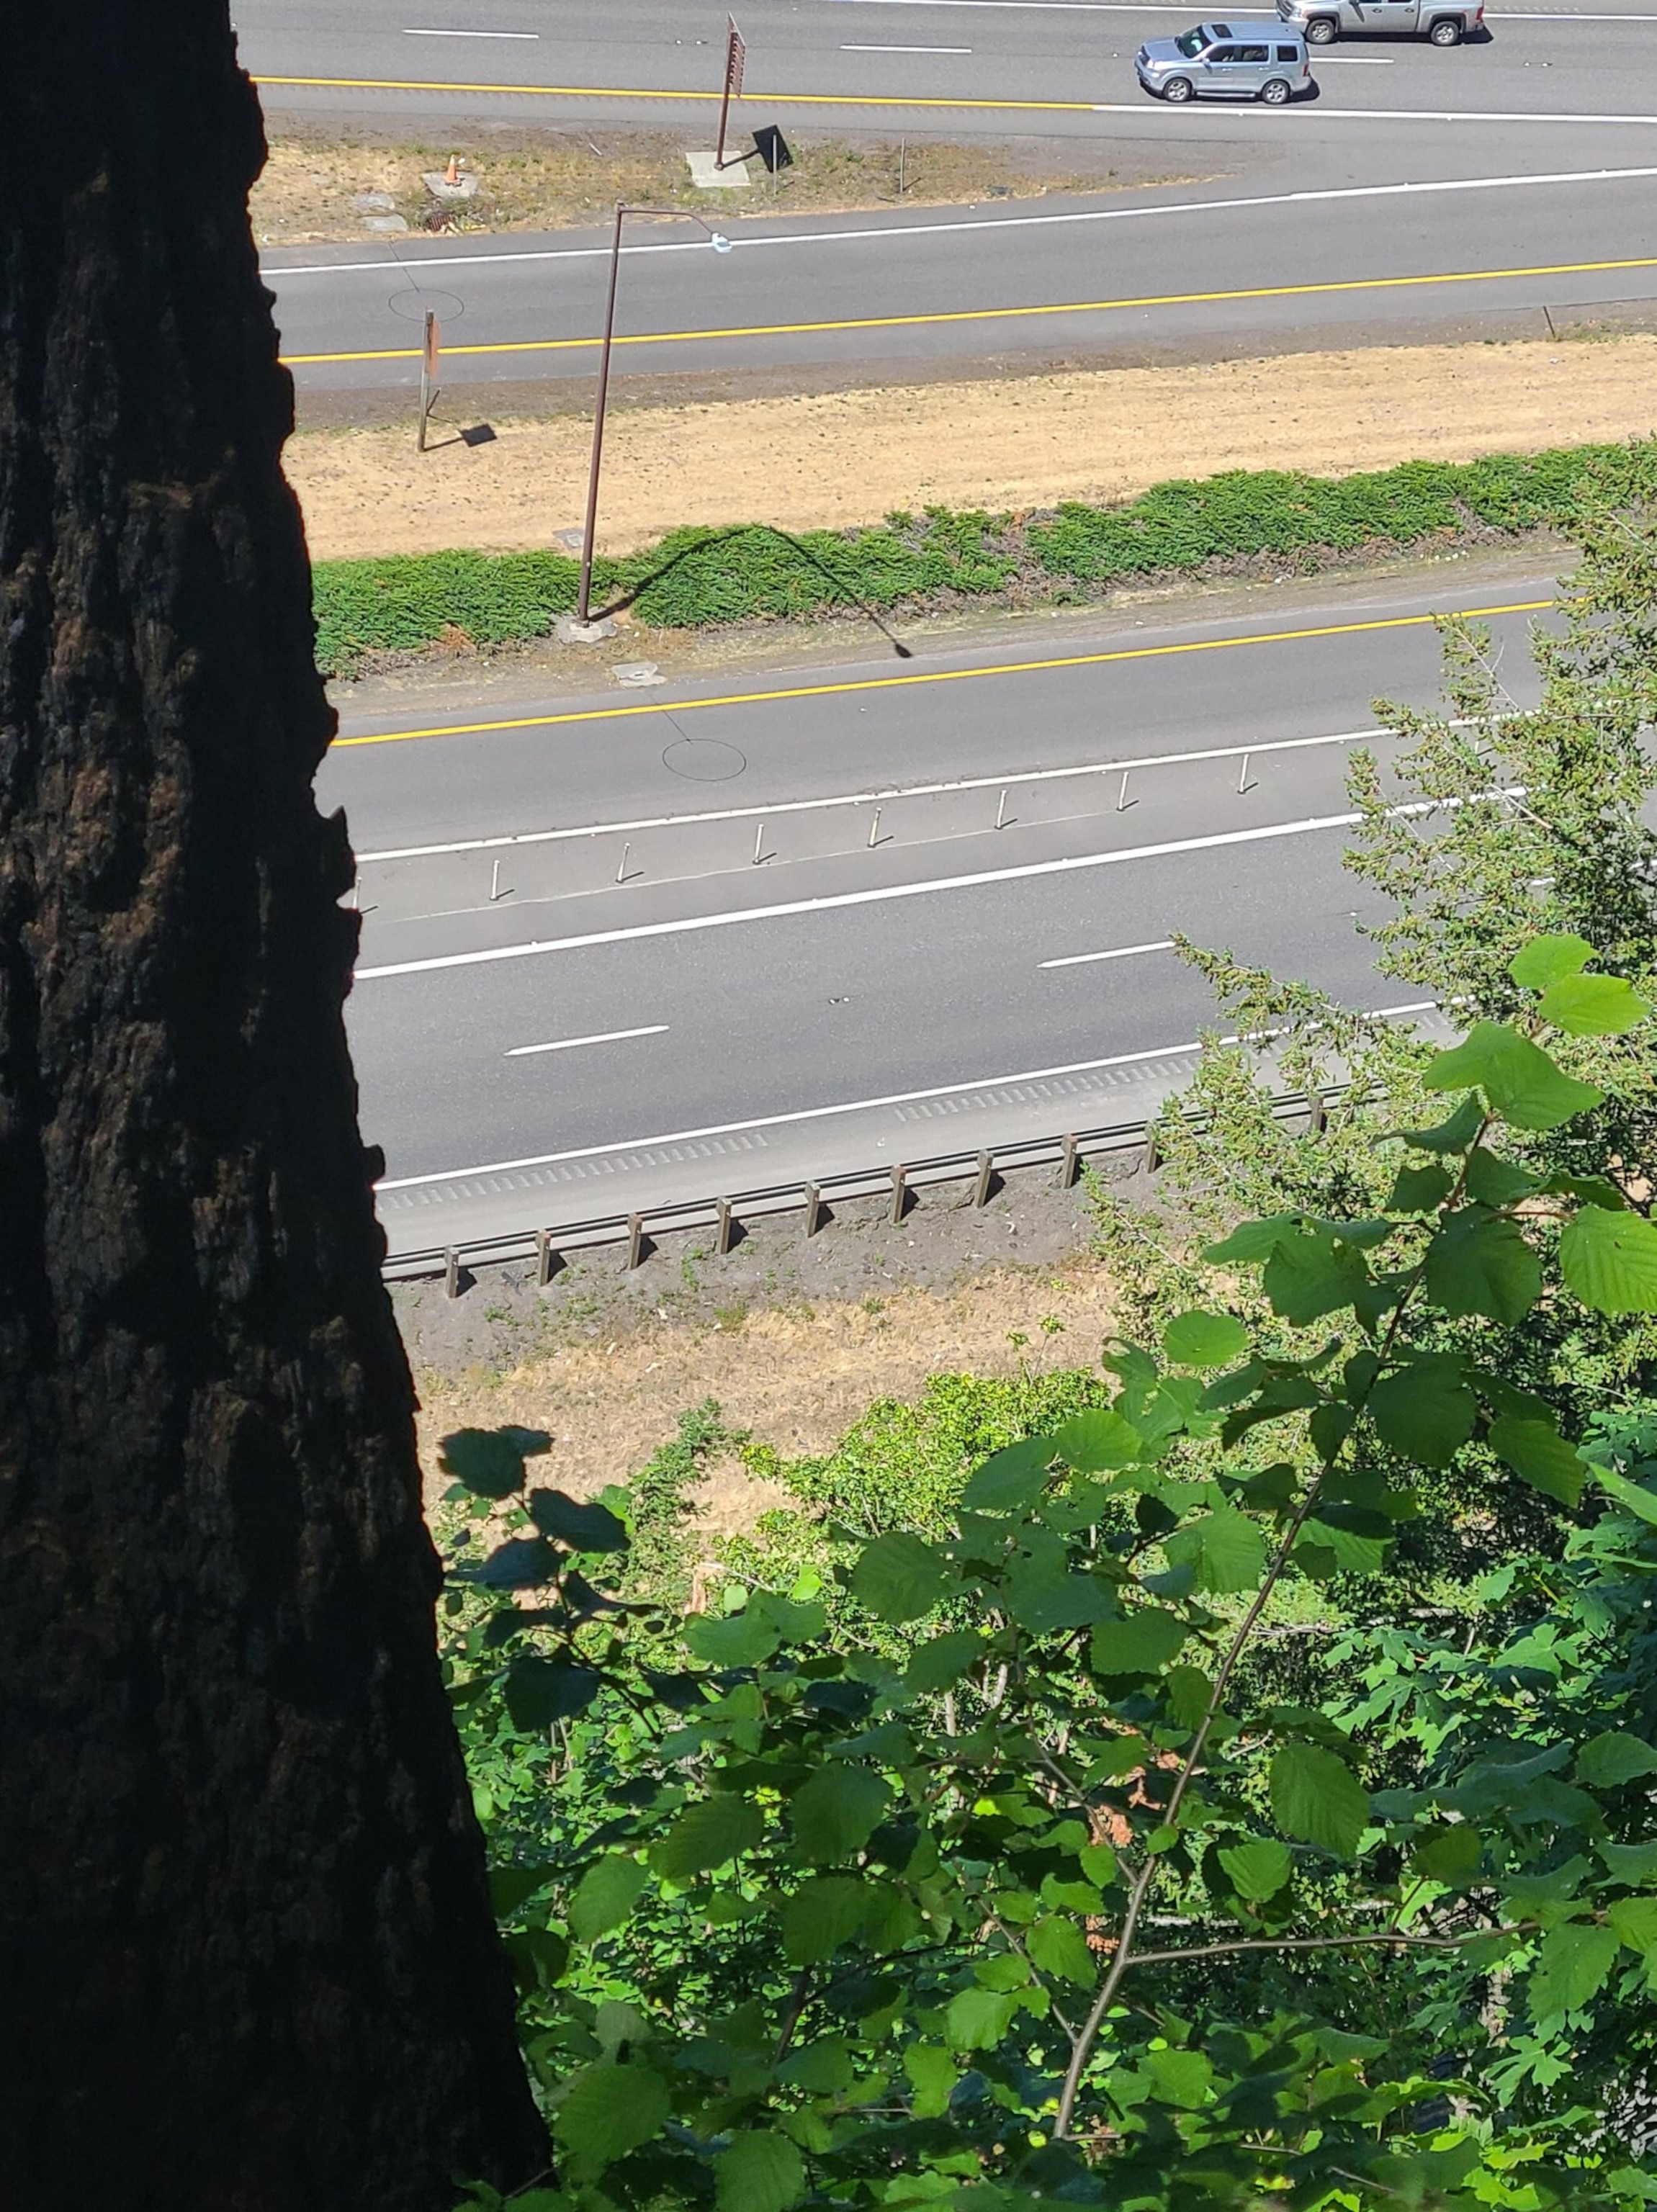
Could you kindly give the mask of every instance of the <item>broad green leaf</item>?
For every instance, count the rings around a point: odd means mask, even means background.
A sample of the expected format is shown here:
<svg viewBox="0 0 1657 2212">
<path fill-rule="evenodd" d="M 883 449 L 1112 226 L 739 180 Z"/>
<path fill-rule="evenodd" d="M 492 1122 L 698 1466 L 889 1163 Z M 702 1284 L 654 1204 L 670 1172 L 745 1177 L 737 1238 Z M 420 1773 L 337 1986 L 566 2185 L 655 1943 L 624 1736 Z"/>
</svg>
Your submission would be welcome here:
<svg viewBox="0 0 1657 2212">
<path fill-rule="evenodd" d="M 905 2049 L 903 2058 L 904 2069 L 912 2086 L 911 2110 L 917 2118 L 939 2118 L 947 2111 L 951 2097 L 959 2078 L 959 2066 L 952 2051 L 938 2045 L 913 2043 Z"/>
<path fill-rule="evenodd" d="M 1112 1610 L 1113 1601 L 1109 1587 L 1084 1572 L 1067 1572 L 1058 1562 L 1020 1560 L 1008 1574 L 1004 1586 L 1008 1611 L 1022 1627 L 1033 1633 L 1040 1634 L 1088 1625 L 1104 1619 Z"/>
<path fill-rule="evenodd" d="M 778 2078 L 813 2095 L 839 2094 L 850 2087 L 856 2069 L 844 2039 L 827 2036 L 813 2043 L 795 2048 L 778 2066 Z"/>
<path fill-rule="evenodd" d="M 1190 2050 L 1154 2049 L 1144 2053 L 1142 2064 L 1154 2085 L 1158 2100 L 1183 2110 L 1197 2110 L 1207 2101 L 1213 2079 L 1213 2064 L 1203 2052 Z"/>
<path fill-rule="evenodd" d="M 1559 1435 L 1550 1420 L 1524 1419 L 1503 1413 L 1490 1424 L 1487 1438 L 1492 1450 L 1524 1482 L 1568 1506 L 1575 1507 L 1581 1498 L 1585 1471 L 1579 1453 Z"/>
<path fill-rule="evenodd" d="M 1590 1787 L 1614 1786 L 1657 1772 L 1657 1748 L 1632 1734 L 1620 1731 L 1606 1731 L 1589 1740 L 1581 1748 L 1577 1760 L 1576 1778 Z"/>
<path fill-rule="evenodd" d="M 509 1496 L 521 1488 L 526 1479 L 523 1445 L 514 1441 L 511 1433 L 465 1428 L 441 1440 L 439 1466 L 475 1495 L 496 1498 Z"/>
<path fill-rule="evenodd" d="M 1657 1492 L 1632 1481 L 1605 1468 L 1596 1466 L 1592 1470 L 1601 1488 L 1616 1502 L 1648 1524 L 1657 1525 Z"/>
<path fill-rule="evenodd" d="M 764 1820 L 758 1808 L 734 1794 L 722 1793 L 686 1806 L 651 1852 L 651 1864 L 663 1879 L 682 1883 L 698 1875 L 712 1871 L 758 1844 L 764 1833 Z"/>
<path fill-rule="evenodd" d="M 870 1894 L 866 1882 L 854 1876 L 835 1875 L 808 1879 L 783 1903 L 781 1917 L 783 1955 L 791 1965 L 804 1966 L 825 1962 L 862 1927 L 869 1910 Z"/>
<path fill-rule="evenodd" d="M 1258 1262 L 1268 1259 L 1282 1242 L 1299 1232 L 1301 1216 L 1285 1214 L 1241 1224 L 1223 1240 L 1203 1248 L 1199 1255 L 1204 1261 L 1217 1264 Z"/>
<path fill-rule="evenodd" d="M 974 1960 L 972 1969 L 974 1979 L 983 1987 L 999 1992 L 1011 1991 L 1027 1987 L 1034 1978 L 1031 1964 L 1020 1952 L 1003 1949 L 978 1954 Z"/>
<path fill-rule="evenodd" d="M 1532 1194 L 1539 1188 L 1539 1177 L 1516 1164 L 1483 1146 L 1475 1149 L 1468 1158 L 1464 1189 L 1476 1204 L 1498 1209 L 1508 1206 Z"/>
<path fill-rule="evenodd" d="M 1162 1342 L 1168 1359 L 1177 1364 L 1203 1367 L 1222 1366 L 1240 1358 L 1247 1348 L 1248 1336 L 1242 1324 L 1230 1316 L 1194 1310 L 1177 1316 L 1162 1330 Z"/>
<path fill-rule="evenodd" d="M 1365 1575 L 1379 1571 L 1385 1564 L 1391 1537 L 1362 1532 L 1319 1518 L 1307 1522 L 1302 1542 L 1315 1551 L 1327 1552 L 1337 1572 Z M 1298 1562 L 1302 1547 L 1297 1543 L 1295 1554 Z"/>
<path fill-rule="evenodd" d="M 1542 1292 L 1542 1267 L 1515 1223 L 1471 1206 L 1457 1211 L 1435 1231 L 1424 1259 L 1425 1284 L 1429 1293 L 1450 1316 L 1481 1315 L 1510 1326 L 1525 1318 Z"/>
<path fill-rule="evenodd" d="M 575 1717 L 590 1706 L 601 1685 L 601 1676 L 594 1669 L 530 1654 L 519 1654 L 510 1660 L 504 1680 L 504 1698 L 514 1727 L 527 1734 L 547 1729 L 558 1720 Z"/>
<path fill-rule="evenodd" d="M 1074 1920 L 1055 1916 L 1039 1920 L 1029 1930 L 1025 1942 L 1030 1958 L 1042 1972 L 1057 1975 L 1081 1988 L 1091 1988 L 1098 1978 L 1099 1967 L 1081 1929 Z"/>
<path fill-rule="evenodd" d="M 1387 1446 L 1424 1467 L 1447 1467 L 1472 1432 L 1477 1416 L 1477 1402 L 1465 1380 L 1463 1363 L 1455 1354 L 1421 1354 L 1374 1386 L 1368 1405 L 1377 1431 Z"/>
<path fill-rule="evenodd" d="M 1017 2001 L 1015 1994 L 996 1992 L 976 1986 L 960 1991 L 949 2002 L 945 2016 L 945 2032 L 951 2049 L 958 2051 L 990 2050 L 1002 2041 L 1013 2018 Z"/>
<path fill-rule="evenodd" d="M 622 1923 L 631 1912 L 648 1880 L 645 1865 L 631 1858 L 612 1855 L 597 1861 L 582 1876 L 571 1898 L 568 1915 L 572 1933 L 582 1942 L 593 1942 Z"/>
<path fill-rule="evenodd" d="M 1574 1036 L 1612 1036 L 1625 1033 L 1645 1019 L 1652 1010 L 1624 979 L 1605 975 L 1577 975 L 1560 979 L 1547 989 L 1538 1009 L 1543 1019 Z"/>
<path fill-rule="evenodd" d="M 1322 1747 L 1296 1741 L 1283 1745 L 1274 1755 L 1270 1770 L 1269 1788 L 1274 1817 L 1286 1835 L 1348 1858 L 1355 1856 L 1369 1817 L 1368 1797 L 1343 1760 L 1336 1753 Z"/>
<path fill-rule="evenodd" d="M 1461 1045 L 1436 1054 L 1422 1079 L 1427 1088 L 1440 1091 L 1476 1089 L 1483 1092 L 1491 1109 L 1514 1127 L 1540 1131 L 1549 1130 L 1602 1103 L 1604 1092 L 1566 1075 L 1544 1050 L 1514 1030 L 1488 1021 L 1478 1021 Z"/>
<path fill-rule="evenodd" d="M 801 2150 L 786 2136 L 777 2132 L 750 2130 L 736 2134 L 714 2165 L 716 2204 L 719 2212 L 788 2212 L 805 2191 L 806 2174 Z"/>
<path fill-rule="evenodd" d="M 789 1808 L 798 1854 L 807 1864 L 831 1864 L 861 1850 L 885 1815 L 891 1801 L 891 1791 L 880 1777 L 867 1767 L 838 1762 L 819 1767 L 792 1796 Z"/>
<path fill-rule="evenodd" d="M 898 1626 L 923 1616 L 941 1599 L 950 1581 L 949 1567 L 927 1544 L 906 1531 L 895 1531 L 881 1535 L 865 1547 L 851 1572 L 851 1594 L 880 1619 Z"/>
<path fill-rule="evenodd" d="M 576 1552 L 591 1554 L 617 1553 L 626 1550 L 629 1540 L 624 1524 L 604 1505 L 594 1502 L 579 1503 L 557 1489 L 533 1489 L 526 1500 L 531 1518 L 543 1534 L 559 1541 Z"/>
<path fill-rule="evenodd" d="M 1478 1829 L 1470 1823 L 1464 1822 L 1442 1827 L 1416 1844 L 1410 1856 L 1411 1870 L 1430 1880 L 1459 1887 L 1479 1868 L 1483 1855 L 1483 1843 Z"/>
<path fill-rule="evenodd" d="M 547 1886 L 560 1869 L 546 1863 L 525 1866 L 507 1866 L 492 1868 L 489 1878 L 491 1905 L 497 1917 L 503 1918 L 515 1912 L 521 1905 Z"/>
<path fill-rule="evenodd" d="M 1611 1316 L 1657 1312 L 1657 1224 L 1636 1213 L 1586 1205 L 1564 1227 L 1560 1238 L 1560 1265 L 1567 1284 L 1590 1310 Z"/>
<path fill-rule="evenodd" d="M 966 1510 L 990 1512 L 1003 1511 L 1028 1506 L 1041 1496 L 1056 1450 L 1055 1440 L 1039 1438 L 1023 1440 L 995 1453 L 978 1468 L 966 1486 L 959 1503 Z"/>
<path fill-rule="evenodd" d="M 1278 1244 L 1266 1262 L 1261 1284 L 1276 1312 L 1294 1326 L 1304 1327 L 1332 1312 L 1349 1307 L 1370 1286 L 1369 1271 L 1361 1251 L 1350 1244 L 1337 1242 L 1328 1231 L 1319 1231 L 1295 1236 Z"/>
<path fill-rule="evenodd" d="M 1160 1687 L 1165 1711 L 1176 1726 L 1190 1730 L 1198 1727 L 1207 1710 L 1214 1686 L 1203 1668 L 1188 1663 L 1170 1667 L 1161 1677 Z"/>
<path fill-rule="evenodd" d="M 985 1645 L 982 1637 L 972 1630 L 955 1630 L 946 1632 L 917 1647 L 905 1672 L 905 1680 L 911 1688 L 923 1694 L 935 1693 L 952 1686 L 984 1656 Z"/>
<path fill-rule="evenodd" d="M 1657 1951 L 1657 1896 L 1617 1899 L 1606 1908 L 1606 1919 L 1623 1945 L 1648 1956 Z"/>
<path fill-rule="evenodd" d="M 605 2063 L 589 2067 L 574 2079 L 557 2103 L 553 2118 L 554 2130 L 567 2151 L 571 2174 L 579 2180 L 594 2180 L 608 2166 L 657 2135 L 669 2117 L 670 2103 L 667 2087 L 659 2075 L 647 2067 L 625 2063 Z"/>
<path fill-rule="evenodd" d="M 1595 956 L 1594 948 L 1580 936 L 1570 933 L 1537 936 L 1524 945 L 1509 963 L 1508 973 L 1523 988 L 1544 991 L 1563 978 L 1579 974 Z"/>
<path fill-rule="evenodd" d="M 1391 1212 L 1405 1214 L 1423 1214 L 1435 1212 L 1453 1186 L 1453 1179 L 1448 1169 L 1435 1162 L 1418 1166 L 1405 1165 L 1398 1169 L 1388 1204 Z"/>
<path fill-rule="evenodd" d="M 1176 1656 L 1186 1640 L 1188 1628 L 1177 1614 L 1164 1609 L 1147 1607 L 1124 1618 L 1100 1622 L 1093 1630 L 1089 1653 L 1093 1671 L 1102 1675 L 1143 1675 L 1157 1672 Z"/>
<path fill-rule="evenodd" d="M 1221 1506 L 1188 1523 L 1167 1540 L 1164 1549 L 1172 1565 L 1194 1565 L 1198 1588 L 1211 1594 L 1227 1594 L 1255 1588 L 1264 1572 L 1266 1553 L 1264 1537 L 1258 1523 L 1232 1506 Z"/>
<path fill-rule="evenodd" d="M 1476 1097 L 1464 1099 L 1444 1122 L 1422 1129 L 1392 1132 L 1413 1149 L 1447 1157 L 1465 1154 L 1477 1139 L 1484 1118 L 1481 1103 Z"/>
<path fill-rule="evenodd" d="M 778 1630 L 756 1606 L 728 1615 L 698 1614 L 685 1623 L 684 1641 L 693 1656 L 719 1668 L 758 1666 L 777 1652 L 783 1640 Z"/>
<path fill-rule="evenodd" d="M 543 1537 L 508 1539 L 465 1577 L 484 1587 L 496 1589 L 542 1589 L 552 1582 L 558 1573 L 558 1555 Z"/>
<path fill-rule="evenodd" d="M 1614 1928 L 1569 1921 L 1555 1926 L 1543 1937 L 1528 1985 L 1529 2004 L 1533 2019 L 1539 2022 L 1567 2011 L 1580 2009 L 1597 1994 L 1613 1968 L 1620 1942 Z"/>
<path fill-rule="evenodd" d="M 1237 1891 L 1246 1899 L 1264 1900 L 1275 1895 L 1288 1881 L 1292 1870 L 1292 1856 L 1286 1845 L 1267 1838 L 1220 1849 L 1218 1860 Z"/>
<path fill-rule="evenodd" d="M 1139 1462 L 1144 1442 L 1139 1431 L 1118 1412 L 1106 1408 L 1093 1408 L 1070 1417 L 1054 1433 L 1051 1442 L 1068 1466 L 1079 1472 L 1093 1473 L 1121 1469 Z"/>
<path fill-rule="evenodd" d="M 1078 1862 L 1089 1881 L 1101 1888 L 1107 1887 L 1116 1880 L 1118 1869 L 1115 1851 L 1105 1843 L 1089 1843 L 1078 1850 Z"/>
<path fill-rule="evenodd" d="M 1597 1847 L 1609 1870 L 1622 1880 L 1636 1885 L 1657 1884 L 1657 1842 L 1632 1844 L 1600 1844 Z"/>
</svg>

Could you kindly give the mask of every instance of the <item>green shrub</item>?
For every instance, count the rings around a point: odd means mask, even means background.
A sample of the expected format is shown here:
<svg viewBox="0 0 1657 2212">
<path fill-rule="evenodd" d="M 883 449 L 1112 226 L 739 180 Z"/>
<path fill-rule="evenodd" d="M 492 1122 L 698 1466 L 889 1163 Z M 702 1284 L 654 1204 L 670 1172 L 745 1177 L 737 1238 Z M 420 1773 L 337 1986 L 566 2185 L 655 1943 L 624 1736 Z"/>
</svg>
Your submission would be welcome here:
<svg viewBox="0 0 1657 2212">
<path fill-rule="evenodd" d="M 637 555 L 594 563 L 595 603 L 625 605 L 652 627 L 685 628 L 920 605 L 941 599 L 1018 594 L 1052 604 L 1147 574 L 1191 573 L 1210 563 L 1275 556 L 1306 568 L 1326 555 L 1370 546 L 1408 546 L 1570 524 L 1591 485 L 1615 502 L 1657 489 L 1657 447 L 1587 447 L 1454 464 L 1419 461 L 1332 480 L 1284 471 L 1231 471 L 1202 482 L 1170 481 L 1118 507 L 1063 503 L 1055 514 L 1030 520 L 935 507 L 856 531 L 788 533 L 760 523 L 728 530 L 681 527 Z M 369 653 L 414 651 L 457 630 L 481 646 L 539 637 L 576 604 L 580 564 L 569 554 L 539 551 L 496 556 L 461 551 L 317 564 L 314 580 L 318 664 L 326 674 L 346 673 Z"/>
</svg>

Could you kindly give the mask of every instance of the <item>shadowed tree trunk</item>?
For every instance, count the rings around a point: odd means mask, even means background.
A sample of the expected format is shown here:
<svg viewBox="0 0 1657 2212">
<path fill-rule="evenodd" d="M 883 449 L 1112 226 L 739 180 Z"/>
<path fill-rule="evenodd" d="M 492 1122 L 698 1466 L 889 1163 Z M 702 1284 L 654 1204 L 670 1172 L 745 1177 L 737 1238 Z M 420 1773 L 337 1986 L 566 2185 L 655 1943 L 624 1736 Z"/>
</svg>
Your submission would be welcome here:
<svg viewBox="0 0 1657 2212">
<path fill-rule="evenodd" d="M 0 96 L 8 204 L 0 228 L 0 2166 L 6 2203 L 119 2205 L 128 2212 L 444 2212 L 456 2171 L 515 2185 L 538 2169 L 544 2143 L 512 2038 L 510 1989 L 488 1910 L 482 1851 L 434 1653 L 435 1559 L 419 1516 L 411 1382 L 385 1296 L 341 1014 L 356 925 L 336 903 L 352 877 L 343 823 L 321 822 L 310 788 L 332 723 L 312 666 L 308 562 L 277 459 L 292 410 L 244 214 L 263 146 L 254 94 L 236 69 L 224 0 L 33 0 L 8 11 Z"/>
</svg>

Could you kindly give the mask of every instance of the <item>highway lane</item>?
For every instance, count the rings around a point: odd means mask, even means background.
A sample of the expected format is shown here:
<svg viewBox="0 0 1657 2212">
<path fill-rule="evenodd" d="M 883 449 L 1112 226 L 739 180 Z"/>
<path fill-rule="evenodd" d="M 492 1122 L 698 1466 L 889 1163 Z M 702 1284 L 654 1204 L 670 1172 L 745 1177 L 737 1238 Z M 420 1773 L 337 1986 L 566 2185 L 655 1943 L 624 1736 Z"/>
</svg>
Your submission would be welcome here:
<svg viewBox="0 0 1657 2212">
<path fill-rule="evenodd" d="M 1168 190 L 1121 206 L 1063 206 L 1021 215 L 827 217 L 746 227 L 721 256 L 683 226 L 639 224 L 628 258 L 617 326 L 618 371 L 717 378 L 735 372 L 932 365 L 1040 350 L 1075 359 L 1225 344 L 1327 342 L 1332 332 L 1401 333 L 1520 310 L 1576 313 L 1657 297 L 1657 264 L 1647 212 L 1657 165 L 1348 189 L 1309 195 Z M 478 240 L 436 250 L 295 252 L 268 263 L 283 349 L 303 391 L 381 391 L 417 383 L 417 333 L 428 307 L 442 320 L 446 376 L 474 386 L 590 379 L 595 368 L 606 258 L 593 236 Z"/>
<path fill-rule="evenodd" d="M 1375 688 L 1429 699 L 1437 689 L 1435 634 L 1410 620 L 1423 597 L 1376 592 L 1258 643 L 1268 624 L 1168 623 L 1114 659 L 1030 652 L 1012 661 L 953 653 L 883 685 L 864 665 L 708 698 L 712 686 L 620 719 L 598 702 L 559 701 L 536 726 L 338 748 L 323 770 L 322 803 L 347 803 L 358 850 L 392 852 L 412 827 L 454 832 L 466 850 L 368 861 L 359 886 L 366 935 L 350 1018 L 369 1133 L 389 1155 L 381 1216 L 401 1248 L 879 1160 L 1006 1141 L 1012 1135 L 1135 1117 L 1179 1074 L 1178 1054 L 1215 1015 L 1201 984 L 1159 948 L 1176 928 L 1322 982 L 1355 1004 L 1396 1004 L 1353 926 L 1366 897 L 1340 871 L 1343 765 Z M 898 799 L 857 793 L 859 769 L 916 783 L 937 767 L 973 787 Z M 673 746 L 731 747 L 743 764 L 714 787 L 674 771 Z M 472 841 L 559 826 L 612 821 L 601 837 L 493 847 Z M 1496 621 L 1505 673 L 1522 688 L 1518 612 Z M 624 818 L 649 807 L 704 818 L 627 833 Z M 1541 577 L 1503 588 L 1504 605 L 1547 598 Z M 1125 791 L 1100 756 L 1136 761 Z M 1093 653 L 1121 653 L 1121 634 L 1105 623 Z M 1496 604 L 1465 589 L 1439 603 Z M 1043 773 L 1094 763 L 1084 778 Z"/>
<path fill-rule="evenodd" d="M 722 12 L 642 0 L 606 10 L 529 0 L 420 10 L 385 0 L 346 14 L 314 0 L 243 0 L 238 12 L 242 57 L 280 106 L 432 110 L 488 119 L 515 115 L 650 120 L 658 128 L 705 124 L 722 73 Z M 1157 133 L 1200 134 L 1209 123 L 1140 100 L 1130 62 L 1141 38 L 1165 33 L 1192 10 L 1175 5 L 975 5 L 966 0 L 763 0 L 742 11 L 749 55 L 742 118 L 850 128 L 1098 130 L 1088 113 L 1116 106 L 1157 118 Z M 1325 104 L 1355 112 L 1640 112 L 1657 47 L 1657 16 L 1648 6 L 1490 10 L 1488 38 L 1446 53 L 1407 41 L 1343 41 L 1319 64 Z"/>
</svg>

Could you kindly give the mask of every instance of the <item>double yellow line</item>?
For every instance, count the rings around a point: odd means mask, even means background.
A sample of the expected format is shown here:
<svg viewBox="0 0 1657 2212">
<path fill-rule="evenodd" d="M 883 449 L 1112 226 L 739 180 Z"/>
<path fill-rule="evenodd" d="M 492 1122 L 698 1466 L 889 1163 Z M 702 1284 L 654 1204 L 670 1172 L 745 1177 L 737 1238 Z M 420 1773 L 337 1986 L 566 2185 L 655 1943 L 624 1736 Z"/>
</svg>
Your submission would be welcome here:
<svg viewBox="0 0 1657 2212">
<path fill-rule="evenodd" d="M 966 668 L 917 672 L 670 702 L 672 713 L 766 704 L 801 699 L 980 680 L 1276 644 L 1425 627 L 1442 618 L 1437 614 L 1418 614 L 1158 645 L 1106 649 L 1092 653 Z M 663 712 L 661 703 L 638 702 L 516 717 L 510 719 L 336 738 L 335 749 L 636 718 Z M 1468 621 L 1546 611 L 1556 603 L 1550 599 L 1453 611 Z"/>
<path fill-rule="evenodd" d="M 1088 301 L 698 330 L 657 331 L 618 336 L 613 342 L 618 347 L 666 344 L 901 328 L 1323 295 L 1657 269 L 1657 256 L 1455 272 L 1444 272 Z M 597 337 L 444 345 L 444 358 L 594 349 L 601 343 Z M 282 358 L 289 368 L 385 361 L 418 360 L 419 348 L 405 348 L 287 355 Z"/>
</svg>

